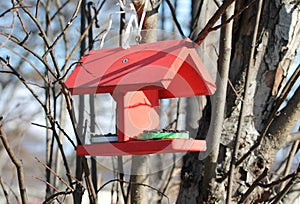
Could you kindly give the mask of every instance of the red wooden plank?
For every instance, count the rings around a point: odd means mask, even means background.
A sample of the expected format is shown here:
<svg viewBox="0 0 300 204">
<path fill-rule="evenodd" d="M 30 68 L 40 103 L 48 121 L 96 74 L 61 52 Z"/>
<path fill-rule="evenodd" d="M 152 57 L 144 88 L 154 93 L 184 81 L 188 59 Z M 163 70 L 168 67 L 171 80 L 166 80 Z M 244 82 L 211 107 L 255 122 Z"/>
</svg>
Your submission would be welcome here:
<svg viewBox="0 0 300 204">
<path fill-rule="evenodd" d="M 150 43 L 133 46 L 128 49 L 116 48 L 110 48 L 91 51 L 89 54 L 82 58 L 81 63 L 77 65 L 75 69 L 66 81 L 66 85 L 70 90 L 72 94 L 84 94 L 107 93 L 115 94 L 117 92 L 124 92 L 141 90 L 150 88 L 160 90 L 159 96 L 162 98 L 173 97 L 181 97 L 199 95 L 209 95 L 213 94 L 215 90 L 215 86 L 199 57 L 193 44 L 188 38 L 181 40 L 174 40 Z M 172 83 L 172 87 L 168 86 Z"/>
<path fill-rule="evenodd" d="M 109 143 L 104 143 L 81 145 L 77 146 L 77 155 L 82 156 L 86 155 L 95 156 L 112 156 L 131 155 L 154 154 L 166 153 L 183 152 L 200 152 L 206 150 L 206 144 L 205 140 L 181 139 L 165 139 L 163 140 L 137 140 L 124 142 L 120 143 L 121 142 Z"/>
</svg>

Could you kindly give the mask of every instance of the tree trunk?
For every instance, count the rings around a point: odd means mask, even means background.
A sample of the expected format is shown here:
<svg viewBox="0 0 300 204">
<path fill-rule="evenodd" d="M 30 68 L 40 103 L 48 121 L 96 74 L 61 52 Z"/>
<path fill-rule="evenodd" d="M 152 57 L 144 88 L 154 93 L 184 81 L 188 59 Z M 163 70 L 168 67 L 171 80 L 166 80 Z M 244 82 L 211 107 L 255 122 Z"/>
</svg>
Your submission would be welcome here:
<svg viewBox="0 0 300 204">
<path fill-rule="evenodd" d="M 79 97 L 78 116 L 77 132 L 80 138 L 81 142 L 85 142 L 83 141 L 84 123 L 84 113 L 85 99 L 84 101 L 85 96 L 84 95 L 80 95 Z M 76 156 L 76 167 L 75 171 L 76 179 L 81 182 L 83 181 L 83 172 L 82 157 L 77 155 Z M 77 184 L 74 193 L 73 192 L 74 197 L 74 204 L 80 204 L 82 201 L 83 191 L 82 186 L 79 185 L 81 184 Z M 85 29 L 86 23 L 86 13 L 85 9 L 86 5 L 86 1 L 85 0 L 82 2 L 81 9 L 81 26 L 80 24 L 81 33 L 83 33 Z M 84 56 L 84 51 L 86 47 L 86 42 L 84 39 L 80 44 L 80 56 Z"/>
<path fill-rule="evenodd" d="M 203 172 L 204 165 L 203 161 L 198 159 L 199 155 L 198 153 L 187 153 L 183 159 L 183 165 L 181 173 L 181 183 L 179 193 L 177 200 L 177 204 L 185 203 L 194 204 L 198 203 L 201 187 L 198 186 L 202 182 L 203 176 L 199 173 Z M 191 138 L 205 139 L 210 123 L 211 113 L 211 107 L 210 100 L 208 100 L 204 97 L 192 97 L 187 99 L 186 110 L 186 130 L 188 130 Z M 203 28 L 213 14 L 216 8 L 216 5 L 207 0 L 200 1 L 192 1 L 192 15 L 194 20 L 190 36 L 192 40 L 196 39 L 198 34 Z M 208 71 L 216 69 L 217 55 L 215 51 L 218 41 L 217 33 L 210 33 L 199 47 L 199 54 L 205 66 L 207 67 Z M 215 78 L 217 74 L 211 73 L 211 75 Z"/>
<path fill-rule="evenodd" d="M 280 89 L 284 84 L 284 78 L 294 58 L 300 42 L 299 35 L 300 24 L 299 19 L 300 14 L 297 3 L 290 1 L 280 2 L 267 0 L 263 2 L 262 15 L 257 15 L 259 8 L 258 1 L 235 19 L 234 24 L 229 79 L 233 84 L 234 89 L 228 90 L 225 116 L 219 150 L 217 164 L 205 164 L 211 166 L 215 166 L 215 188 L 211 190 L 212 196 L 207 198 L 206 190 L 200 191 L 204 182 L 207 178 L 203 176 L 203 169 L 207 168 L 204 163 L 198 160 L 198 156 L 194 154 L 187 154 L 184 160 L 181 185 L 178 199 L 178 203 L 201 203 L 205 201 L 211 203 L 224 203 L 226 199 L 228 178 L 232 175 L 232 194 L 227 195 L 228 202 L 235 201 L 242 197 L 245 202 L 252 200 L 252 202 L 261 200 L 262 188 L 254 188 L 252 192 L 247 195 L 245 193 L 258 177 L 273 164 L 278 149 L 286 144 L 283 134 L 291 131 L 291 127 L 294 121 L 294 115 L 285 119 L 278 117 L 274 118 L 274 107 L 281 93 Z M 207 126 L 202 129 L 204 119 L 209 117 L 210 111 L 205 111 L 199 127 L 200 132 L 206 130 Z M 235 11 L 240 11 L 248 2 L 244 1 L 236 1 Z M 269 132 L 273 135 L 266 137 L 271 117 L 274 119 L 274 124 Z M 257 19 L 261 19 L 257 35 L 253 36 Z M 297 116 L 297 103 L 291 101 L 290 105 Z M 232 161 L 234 142 L 237 148 L 236 157 Z M 284 133 L 277 130 L 289 123 Z M 234 174 L 230 173 L 230 165 Z M 239 127 L 241 131 L 239 136 L 238 131 Z M 240 139 L 236 139 L 238 134 Z"/>
<path fill-rule="evenodd" d="M 217 165 L 220 150 L 219 146 L 222 133 L 224 118 L 226 102 L 226 94 L 227 90 L 228 78 L 230 66 L 231 50 L 232 38 L 232 34 L 233 22 L 226 24 L 221 30 L 219 52 L 218 75 L 216 84 L 218 88 L 213 98 L 212 103 L 211 123 L 213 126 L 209 128 L 208 135 L 206 140 L 207 144 L 207 150 L 204 154 L 200 154 L 205 161 L 204 177 L 205 179 L 202 184 L 203 188 L 208 190 L 203 193 L 205 198 L 207 198 L 212 194 L 216 184 L 216 172 L 215 172 Z M 234 5 L 233 3 L 222 17 L 222 23 L 226 22 L 234 13 Z"/>
<path fill-rule="evenodd" d="M 130 191 L 131 201 L 132 204 L 143 204 L 149 202 L 148 196 L 148 191 L 146 187 L 140 184 L 148 183 L 149 166 L 149 155 L 143 155 L 139 156 L 132 156 L 132 162 L 130 182 L 131 182 L 131 187 Z M 138 15 L 140 25 L 143 13 L 143 10 L 146 9 L 146 14 L 142 28 L 146 30 L 141 33 L 141 43 L 145 43 L 156 42 L 157 40 L 158 16 L 158 10 L 160 2 L 149 0 L 147 7 L 145 9 L 145 4 L 148 0 L 141 0 L 137 1 L 133 1 L 135 7 Z"/>
</svg>

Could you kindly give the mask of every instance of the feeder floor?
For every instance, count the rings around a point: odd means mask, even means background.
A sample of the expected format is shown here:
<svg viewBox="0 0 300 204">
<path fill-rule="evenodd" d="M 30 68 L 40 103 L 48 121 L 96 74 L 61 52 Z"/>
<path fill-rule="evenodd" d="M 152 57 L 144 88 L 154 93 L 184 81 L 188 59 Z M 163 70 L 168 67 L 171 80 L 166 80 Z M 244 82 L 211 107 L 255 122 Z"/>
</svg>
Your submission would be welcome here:
<svg viewBox="0 0 300 204">
<path fill-rule="evenodd" d="M 155 154 L 167 153 L 184 152 L 201 152 L 206 150 L 206 144 L 205 140 L 183 139 L 163 139 L 161 140 L 134 140 L 123 142 L 117 142 L 92 144 L 80 145 L 77 146 L 77 155 L 82 156 L 113 156 L 132 155 Z"/>
</svg>

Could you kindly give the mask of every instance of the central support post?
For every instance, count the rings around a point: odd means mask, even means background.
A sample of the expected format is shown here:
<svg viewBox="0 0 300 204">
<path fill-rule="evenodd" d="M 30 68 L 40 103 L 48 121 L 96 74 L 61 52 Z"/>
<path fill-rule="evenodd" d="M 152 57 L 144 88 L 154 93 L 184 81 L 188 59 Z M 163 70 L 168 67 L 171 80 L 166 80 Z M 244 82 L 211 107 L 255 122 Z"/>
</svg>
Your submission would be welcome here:
<svg viewBox="0 0 300 204">
<path fill-rule="evenodd" d="M 140 91 L 135 91 L 124 93 L 113 94 L 113 96 L 117 102 L 118 106 L 117 109 L 118 119 L 117 123 L 118 131 L 118 142 L 122 142 L 135 139 L 138 139 L 139 135 L 145 130 L 149 130 L 158 129 L 160 120 L 159 117 L 159 105 L 158 90 L 142 90 Z"/>
</svg>

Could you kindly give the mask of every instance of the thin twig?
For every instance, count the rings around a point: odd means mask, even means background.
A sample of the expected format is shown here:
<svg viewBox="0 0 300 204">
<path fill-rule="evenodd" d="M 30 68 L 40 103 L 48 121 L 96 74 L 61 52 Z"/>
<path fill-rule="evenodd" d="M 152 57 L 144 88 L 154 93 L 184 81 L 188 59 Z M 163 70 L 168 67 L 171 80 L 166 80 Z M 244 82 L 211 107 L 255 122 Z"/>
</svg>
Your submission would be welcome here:
<svg viewBox="0 0 300 204">
<path fill-rule="evenodd" d="M 65 131 L 60 125 L 57 120 L 56 122 L 55 120 L 55 123 L 60 131 L 61 131 L 68 140 L 72 145 L 76 150 L 76 146 L 74 142 Z"/>
<path fill-rule="evenodd" d="M 19 200 L 17 193 L 15 192 L 15 188 L 14 190 L 11 186 L 8 186 L 8 187 L 10 191 L 13 195 L 14 199 L 15 197 L 16 203 L 21 203 Z"/>
<path fill-rule="evenodd" d="M 175 117 L 176 122 L 175 126 L 175 130 L 178 130 L 179 120 L 180 112 L 180 108 L 181 98 L 178 98 L 177 100 L 176 115 L 176 119 Z"/>
<path fill-rule="evenodd" d="M 15 9 L 15 10 L 17 14 L 17 16 L 20 22 L 23 29 L 26 34 L 27 38 L 29 36 L 30 32 L 27 31 L 29 30 L 27 30 L 23 19 L 22 18 L 18 9 Z"/>
<path fill-rule="evenodd" d="M 171 2 L 169 1 L 171 0 L 166 0 L 166 2 L 168 5 L 170 9 L 173 20 L 180 34 L 180 35 L 184 37 L 185 36 L 180 24 L 178 20 L 176 15 L 176 11 Z"/>
<path fill-rule="evenodd" d="M 276 195 L 275 199 L 272 203 L 272 204 L 276 204 L 290 191 L 295 184 L 300 182 L 300 162 L 297 169 L 297 170 L 294 176 L 286 185 L 283 190 Z"/>
<path fill-rule="evenodd" d="M 163 189 L 160 200 L 156 203 L 161 203 L 163 198 L 163 195 L 164 194 L 166 193 L 168 186 L 169 188 L 169 184 L 170 184 L 173 177 L 173 174 L 176 167 L 176 160 L 175 162 L 176 158 L 176 156 L 173 152 L 173 163 L 171 171 L 170 171 L 168 179 Z"/>
<path fill-rule="evenodd" d="M 45 89 L 45 86 L 43 86 L 39 84 L 31 82 L 26 81 L 23 83 L 29 84 L 27 85 L 32 85 L 40 88 Z M 0 73 L 10 74 L 14 74 L 16 73 L 12 71 L 0 70 Z"/>
<path fill-rule="evenodd" d="M 27 55 L 25 56 L 18 52 L 13 49 L 10 49 L 12 48 L 4 45 L 3 47 L 7 49 L 11 52 L 18 56 L 22 59 L 23 62 L 27 62 L 35 71 L 46 84 L 46 80 L 44 76 L 41 72 L 37 66 L 35 66 L 35 64 L 28 59 L 28 57 L 29 53 L 25 54 Z"/>
<path fill-rule="evenodd" d="M 243 101 L 243 99 L 235 88 L 230 79 L 228 79 L 228 82 L 231 88 L 235 94 L 235 96 L 236 96 L 238 100 Z"/>
<path fill-rule="evenodd" d="M 8 192 L 7 192 L 3 183 L 2 180 L 1 175 L 0 178 L 0 184 L 3 191 L 4 197 L 5 195 L 6 203 L 9 204 Z"/>
<path fill-rule="evenodd" d="M 259 186 L 261 180 L 265 178 L 267 176 L 268 170 L 266 167 L 264 170 L 253 183 L 247 190 L 243 195 L 239 201 L 239 203 L 244 203 L 244 202 L 247 198 L 254 190 L 257 186 Z"/>
<path fill-rule="evenodd" d="M 43 125 L 36 123 L 32 122 L 31 124 L 36 126 L 48 129 L 52 129 L 46 126 L 47 125 Z"/>
<path fill-rule="evenodd" d="M 79 180 L 75 177 L 73 175 L 69 174 L 68 176 L 69 176 L 75 181 L 73 183 L 79 184 L 82 188 L 83 190 L 87 190 L 86 189 L 83 182 Z"/>
<path fill-rule="evenodd" d="M 212 28 L 219 19 L 225 12 L 226 10 L 235 0 L 225 0 L 223 3 L 215 13 L 210 19 L 204 28 L 198 35 L 196 40 L 194 41 L 199 45 L 200 45 L 206 37 L 212 30 L 211 30 Z"/>
<path fill-rule="evenodd" d="M 48 186 L 49 186 L 54 190 L 57 192 L 59 192 L 59 189 L 58 189 L 50 183 L 38 177 L 34 176 L 31 177 L 34 178 L 44 183 Z"/>
<path fill-rule="evenodd" d="M 69 67 L 65 72 L 64 75 L 57 79 L 52 82 L 52 84 L 54 84 L 58 82 L 63 81 L 66 76 L 67 76 L 69 72 L 72 68 L 73 66 L 79 64 L 84 67 L 85 66 L 81 63 L 83 62 L 78 61 L 80 62 L 77 61 L 77 62 L 72 63 Z"/>
<path fill-rule="evenodd" d="M 258 0 L 252 0 L 239 11 L 237 12 L 229 18 L 223 23 L 219 25 L 212 27 L 210 31 L 215 31 L 219 29 L 227 24 L 234 19 L 236 19 L 238 17 L 247 9 Z"/>
<path fill-rule="evenodd" d="M 5 40 L 3 41 L 5 42 L 1 42 L 1 47 L 3 46 L 9 41 L 13 34 L 14 30 L 15 23 L 16 17 L 16 12 L 13 12 L 13 16 L 11 24 L 9 27 L 10 29 L 11 27 L 10 31 L 9 35 L 8 33 Z"/>
<path fill-rule="evenodd" d="M 54 41 L 48 48 L 46 52 L 44 53 L 42 57 L 44 58 L 48 53 L 52 51 L 55 46 L 62 37 L 65 36 L 65 33 L 67 29 L 71 26 L 73 22 L 76 18 L 80 8 L 81 2 L 81 0 L 77 5 L 77 6 L 70 20 L 62 31 L 57 37 Z"/>
<path fill-rule="evenodd" d="M 39 6 L 41 2 L 41 0 L 37 0 L 37 2 L 35 8 L 35 18 L 38 18 L 38 13 L 39 9 L 38 11 L 39 7 Z"/>
<path fill-rule="evenodd" d="M 71 190 L 73 192 L 74 190 L 66 181 L 53 170 L 47 165 L 41 161 L 36 157 L 35 158 L 37 161 L 38 162 L 47 169 L 55 176 L 63 183 L 65 184 L 67 188 Z"/>
<path fill-rule="evenodd" d="M 97 13 L 98 15 L 100 11 L 104 5 L 104 4 L 106 1 L 107 0 L 103 0 L 101 4 L 97 10 L 95 15 L 91 20 L 90 22 L 85 29 L 81 34 L 80 38 L 79 39 L 74 46 L 70 53 L 66 58 L 66 61 L 64 65 L 63 64 L 63 69 L 67 66 L 68 62 L 72 57 L 73 56 L 80 45 L 81 43 L 85 38 L 88 33 L 89 29 L 90 29 L 94 22 L 97 17 Z"/>
<path fill-rule="evenodd" d="M 66 31 L 63 37 L 63 39 L 65 47 L 64 58 L 66 58 L 68 56 L 70 47 L 70 44 L 68 38 L 69 40 L 69 36 L 67 32 Z M 65 26 L 65 19 L 63 13 L 59 13 L 59 20 L 60 28 L 62 31 Z M 61 1 L 60 0 L 56 0 L 55 2 L 57 7 L 59 8 L 63 7 L 60 5 Z M 60 71 L 64 72 L 65 70 L 65 68 Z M 68 1 L 64 3 L 64 4 L 68 2 Z"/>
<path fill-rule="evenodd" d="M 111 180 L 110 180 L 102 185 L 97 191 L 98 194 L 106 185 L 107 185 L 113 182 L 123 182 L 129 184 L 139 185 L 150 188 L 150 189 L 155 191 L 162 195 L 163 196 L 167 198 L 168 202 L 169 203 L 170 203 L 169 201 L 169 197 L 162 192 L 160 190 L 153 187 L 149 185 L 142 183 L 129 182 L 124 180 L 121 181 L 120 179 L 113 179 Z"/>
<path fill-rule="evenodd" d="M 23 11 L 27 14 L 37 27 L 39 31 L 47 49 L 50 50 L 50 55 L 52 59 L 53 64 L 55 68 L 57 77 L 59 78 L 61 74 L 60 75 L 60 70 L 55 55 L 53 51 L 53 49 L 51 49 L 50 41 L 46 33 L 46 32 L 43 27 L 39 21 L 27 8 L 28 7 L 23 6 L 22 2 L 20 2 L 21 7 Z M 82 2 L 80 1 L 77 3 L 79 4 Z"/>
<path fill-rule="evenodd" d="M 30 48 L 23 43 L 22 45 L 22 43 L 17 37 L 12 35 L 11 37 L 9 34 L 2 32 L 0 32 L 0 36 L 1 35 L 7 38 L 12 42 L 18 45 L 38 59 L 46 68 L 51 74 L 55 79 L 56 77 L 56 76 L 55 72 L 51 69 L 51 65 L 45 60 L 40 56 L 39 55 L 39 54 L 35 52 Z"/>
<path fill-rule="evenodd" d="M 64 2 L 63 5 L 60 6 L 52 16 L 53 17 L 50 17 L 51 22 L 53 19 L 54 21 L 54 17 L 55 18 L 57 14 L 61 13 L 61 10 L 67 6 L 67 4 L 71 1 L 69 0 L 68 0 Z"/>
<path fill-rule="evenodd" d="M 5 58 L 0 57 L 0 63 L 1 61 L 3 62 L 2 66 L 6 66 L 12 71 L 12 75 L 13 73 L 23 84 L 31 93 L 34 97 L 39 103 L 44 109 L 45 107 L 43 103 L 39 97 L 28 85 L 26 81 L 16 70 L 16 69 L 9 64 L 9 60 L 7 59 L 3 59 Z"/>
<path fill-rule="evenodd" d="M 287 164 L 286 164 L 283 176 L 287 176 L 290 173 L 292 165 L 295 155 L 297 152 L 299 144 L 299 140 L 295 142 L 294 142 L 290 151 L 289 155 L 287 159 Z M 283 183 L 285 182 L 281 183 L 281 185 L 279 189 L 280 189 L 280 191 L 284 189 L 285 183 Z"/>
<path fill-rule="evenodd" d="M 270 188 L 280 184 L 294 177 L 295 176 L 295 172 L 293 173 L 288 175 L 282 178 L 277 180 L 270 183 L 265 184 L 263 183 L 259 183 L 258 186 L 264 188 Z"/>
<path fill-rule="evenodd" d="M 52 195 L 46 199 L 43 203 L 43 204 L 52 203 L 53 200 L 57 198 L 57 197 L 61 195 L 65 195 L 65 196 L 72 193 L 72 191 L 61 191 L 63 192 L 59 192 Z"/>
</svg>

